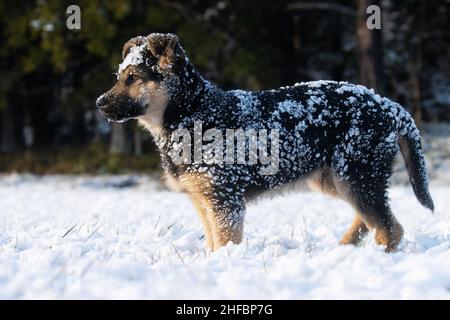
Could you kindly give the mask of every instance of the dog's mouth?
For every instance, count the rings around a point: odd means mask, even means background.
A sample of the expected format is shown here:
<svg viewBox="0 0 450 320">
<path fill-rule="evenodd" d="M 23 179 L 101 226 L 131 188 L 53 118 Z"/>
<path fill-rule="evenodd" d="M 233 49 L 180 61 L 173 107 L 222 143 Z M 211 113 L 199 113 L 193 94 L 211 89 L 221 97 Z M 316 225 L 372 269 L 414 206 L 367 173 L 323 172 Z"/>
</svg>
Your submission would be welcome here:
<svg viewBox="0 0 450 320">
<path fill-rule="evenodd" d="M 145 107 L 140 106 L 138 103 L 133 103 L 131 104 L 127 104 L 126 106 L 113 104 L 104 106 L 98 109 L 102 116 L 110 121 L 122 123 L 135 118 L 142 116 L 145 112 Z"/>
<path fill-rule="evenodd" d="M 109 121 L 111 121 L 121 123 L 125 122 L 134 118 L 135 117 L 128 117 L 119 115 L 114 113 L 110 113 L 104 110 L 99 109 L 100 114 Z"/>
</svg>

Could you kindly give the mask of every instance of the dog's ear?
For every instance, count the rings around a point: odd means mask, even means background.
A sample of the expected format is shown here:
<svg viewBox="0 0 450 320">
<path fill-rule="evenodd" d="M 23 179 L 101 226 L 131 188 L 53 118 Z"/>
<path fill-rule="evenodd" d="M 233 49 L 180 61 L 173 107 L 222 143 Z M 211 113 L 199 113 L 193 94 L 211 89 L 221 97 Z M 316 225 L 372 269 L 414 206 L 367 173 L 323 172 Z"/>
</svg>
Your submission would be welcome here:
<svg viewBox="0 0 450 320">
<path fill-rule="evenodd" d="M 158 66 L 161 70 L 166 71 L 171 71 L 176 72 L 183 68 L 185 63 L 185 53 L 183 49 L 180 44 L 177 36 L 173 34 L 150 34 L 147 38 L 148 43 L 148 47 L 150 51 L 158 60 Z"/>
<path fill-rule="evenodd" d="M 125 58 L 128 54 L 131 48 L 142 45 L 144 42 L 145 44 L 146 38 L 144 37 L 140 36 L 131 39 L 127 42 L 124 44 L 122 52 L 122 59 L 126 59 Z"/>
</svg>

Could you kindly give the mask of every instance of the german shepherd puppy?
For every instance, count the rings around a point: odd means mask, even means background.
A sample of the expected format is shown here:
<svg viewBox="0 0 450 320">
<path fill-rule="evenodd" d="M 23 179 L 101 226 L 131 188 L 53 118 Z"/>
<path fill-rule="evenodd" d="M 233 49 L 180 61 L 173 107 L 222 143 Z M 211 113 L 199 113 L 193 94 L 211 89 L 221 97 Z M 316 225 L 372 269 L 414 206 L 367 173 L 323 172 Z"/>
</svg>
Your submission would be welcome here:
<svg viewBox="0 0 450 320">
<path fill-rule="evenodd" d="M 358 245 L 369 230 L 374 229 L 376 242 L 385 247 L 386 252 L 395 251 L 403 236 L 403 228 L 391 212 L 386 191 L 396 153 L 401 150 L 415 195 L 422 205 L 434 211 L 433 201 L 428 191 L 428 178 L 418 130 L 409 113 L 400 105 L 376 94 L 365 87 L 344 82 L 320 81 L 303 83 L 268 91 L 224 91 L 203 78 L 189 61 L 175 34 L 153 34 L 143 37 L 136 37 L 125 43 L 122 54 L 124 61 L 119 67 L 116 85 L 97 99 L 96 104 L 102 115 L 110 120 L 121 122 L 134 118 L 150 131 L 159 149 L 167 181 L 189 195 L 198 211 L 204 227 L 207 244 L 213 250 L 225 245 L 230 241 L 237 244 L 242 241 L 245 209 L 248 200 L 269 190 L 276 191 L 301 185 L 347 201 L 356 210 L 356 217 L 340 243 Z M 261 174 L 261 164 L 195 162 L 179 163 L 174 161 L 170 155 L 178 141 L 173 141 L 173 133 L 180 127 L 193 132 L 196 122 L 201 122 L 201 133 L 214 128 L 224 133 L 228 129 L 244 128 L 278 130 L 278 149 L 279 165 L 278 170 L 272 174 Z"/>
</svg>

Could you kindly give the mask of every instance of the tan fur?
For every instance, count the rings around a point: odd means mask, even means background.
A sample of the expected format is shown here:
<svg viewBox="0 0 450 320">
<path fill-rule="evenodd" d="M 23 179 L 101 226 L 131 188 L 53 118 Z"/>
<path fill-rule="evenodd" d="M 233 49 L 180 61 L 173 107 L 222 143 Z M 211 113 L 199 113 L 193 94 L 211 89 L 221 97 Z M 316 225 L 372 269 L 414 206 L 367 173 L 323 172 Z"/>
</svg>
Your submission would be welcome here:
<svg viewBox="0 0 450 320">
<path fill-rule="evenodd" d="M 170 189 L 174 191 L 179 192 L 183 191 L 183 189 L 182 187 L 176 178 L 171 174 L 167 172 L 167 173 L 164 174 L 163 178 L 166 185 Z"/>
<path fill-rule="evenodd" d="M 308 178 L 307 183 L 311 191 L 317 191 L 336 197 L 339 195 L 335 185 L 332 171 L 329 167 L 324 167 L 313 172 Z"/>
<path fill-rule="evenodd" d="M 214 244 L 216 243 L 215 238 L 215 233 L 212 229 L 213 227 L 210 221 L 211 219 L 209 211 L 211 210 L 211 206 L 209 200 L 205 197 L 203 197 L 200 193 L 188 192 L 188 196 L 189 195 L 200 217 L 204 229 L 205 235 L 205 239 L 208 247 L 212 250 L 219 248 Z"/>
<path fill-rule="evenodd" d="M 165 69 L 169 68 L 172 62 L 170 58 L 171 57 L 166 56 L 162 56 L 159 60 L 158 62 L 158 66 L 162 69 Z"/>
<path fill-rule="evenodd" d="M 169 99 L 168 90 L 165 84 L 154 81 L 148 81 L 144 86 L 141 80 L 137 81 L 127 88 L 124 84 L 124 79 L 130 74 L 139 74 L 139 70 L 133 66 L 128 66 L 118 77 L 123 81 L 118 81 L 115 86 L 111 89 L 110 93 L 119 93 L 127 90 L 128 96 L 137 100 L 141 100 L 143 105 L 147 106 L 145 114 L 137 118 L 140 124 L 155 135 L 159 135 L 163 128 L 163 118 Z"/>
<path fill-rule="evenodd" d="M 401 240 L 403 236 L 403 228 L 395 217 L 390 213 L 387 221 L 382 219 L 376 214 L 366 213 L 362 212 L 357 214 L 364 223 L 367 228 L 359 230 L 357 227 L 352 225 L 347 233 L 341 241 L 345 242 L 345 238 L 348 237 L 355 238 L 359 237 L 360 238 L 367 233 L 368 230 L 375 230 L 375 240 L 377 244 L 385 247 L 385 251 L 389 253 L 397 251 L 397 247 Z"/>
<path fill-rule="evenodd" d="M 141 87 L 139 92 L 143 97 L 144 103 L 148 105 L 146 112 L 143 116 L 138 117 L 138 122 L 142 125 L 154 135 L 159 135 L 163 128 L 163 118 L 168 102 L 168 90 L 164 84 L 155 82 L 148 82 L 145 87 Z"/>
<path fill-rule="evenodd" d="M 254 201 L 261 198 L 274 198 L 274 197 L 292 192 L 305 192 L 309 191 L 320 192 L 333 196 L 337 197 L 337 192 L 333 183 L 330 169 L 326 168 L 322 168 L 315 171 L 311 174 L 300 178 L 290 183 L 273 189 L 267 190 L 261 193 L 247 194 L 247 201 Z"/>
<path fill-rule="evenodd" d="M 198 174 L 185 174 L 177 179 L 173 176 L 171 176 L 172 181 L 181 191 L 186 192 L 189 196 L 195 207 L 199 215 L 204 228 L 206 241 L 209 248 L 213 250 L 215 249 L 214 242 L 214 238 L 211 224 L 209 215 L 212 207 L 210 199 L 206 195 L 210 193 L 206 190 L 210 184 L 209 180 L 205 177 Z"/>
<path fill-rule="evenodd" d="M 177 185 L 179 185 L 184 192 L 187 192 L 199 214 L 205 231 L 206 242 L 211 250 L 215 250 L 225 245 L 230 241 L 237 244 L 241 242 L 243 230 L 224 227 L 220 223 L 220 214 L 216 212 L 212 201 L 210 197 L 211 193 L 211 183 L 209 179 L 206 175 L 195 173 L 197 174 L 184 174 L 177 179 Z"/>
<path fill-rule="evenodd" d="M 375 237 L 376 243 L 385 247 L 385 251 L 389 253 L 397 251 L 397 247 L 401 240 L 404 232 L 402 227 L 395 217 L 391 214 L 389 221 L 383 221 L 378 222 L 378 226 L 376 228 L 376 232 Z"/>
<path fill-rule="evenodd" d="M 364 237 L 368 232 L 369 231 L 366 225 L 359 215 L 357 214 L 352 223 L 350 227 L 346 233 L 343 237 L 340 242 L 341 245 L 357 245 L 361 244 L 362 241 Z"/>
<path fill-rule="evenodd" d="M 130 97 L 139 98 L 141 94 L 141 81 L 137 81 L 130 86 L 128 90 L 128 94 Z"/>
</svg>

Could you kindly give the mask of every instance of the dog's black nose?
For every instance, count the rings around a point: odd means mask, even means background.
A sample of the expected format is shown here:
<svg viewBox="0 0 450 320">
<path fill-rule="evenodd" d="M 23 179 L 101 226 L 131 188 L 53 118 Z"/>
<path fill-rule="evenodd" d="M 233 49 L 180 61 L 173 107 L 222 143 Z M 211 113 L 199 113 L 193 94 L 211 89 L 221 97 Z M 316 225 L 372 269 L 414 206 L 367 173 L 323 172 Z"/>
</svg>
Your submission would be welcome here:
<svg viewBox="0 0 450 320">
<path fill-rule="evenodd" d="M 106 94 L 102 94 L 96 101 L 96 105 L 98 108 L 105 107 L 103 106 L 107 105 L 107 99 L 105 95 Z"/>
</svg>

